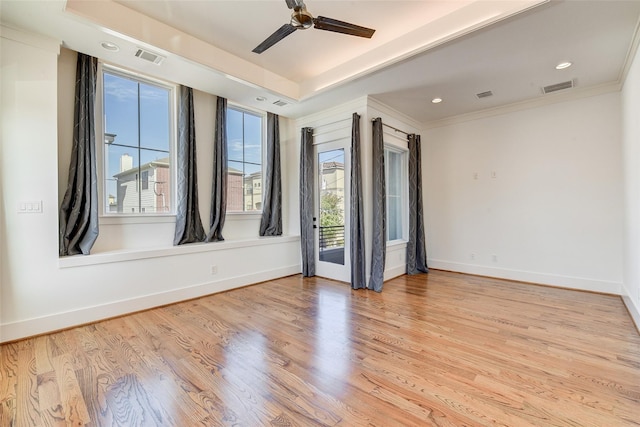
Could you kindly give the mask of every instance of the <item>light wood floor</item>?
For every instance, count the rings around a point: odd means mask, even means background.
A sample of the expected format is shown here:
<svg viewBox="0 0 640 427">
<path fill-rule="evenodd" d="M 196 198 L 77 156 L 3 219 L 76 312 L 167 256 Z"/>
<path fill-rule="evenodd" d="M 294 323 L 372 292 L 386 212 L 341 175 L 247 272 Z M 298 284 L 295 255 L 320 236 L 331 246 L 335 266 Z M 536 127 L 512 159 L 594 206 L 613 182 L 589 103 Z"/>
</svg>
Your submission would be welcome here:
<svg viewBox="0 0 640 427">
<path fill-rule="evenodd" d="M 0 426 L 221 426 L 311 426 L 328 425 L 351 426 L 617 426 L 640 425 L 640 337 L 619 297 L 529 285 L 444 272 L 433 271 L 427 275 L 399 278 L 386 283 L 383 294 L 350 290 L 347 285 L 323 279 L 294 276 L 162 308 L 0 346 Z"/>
</svg>

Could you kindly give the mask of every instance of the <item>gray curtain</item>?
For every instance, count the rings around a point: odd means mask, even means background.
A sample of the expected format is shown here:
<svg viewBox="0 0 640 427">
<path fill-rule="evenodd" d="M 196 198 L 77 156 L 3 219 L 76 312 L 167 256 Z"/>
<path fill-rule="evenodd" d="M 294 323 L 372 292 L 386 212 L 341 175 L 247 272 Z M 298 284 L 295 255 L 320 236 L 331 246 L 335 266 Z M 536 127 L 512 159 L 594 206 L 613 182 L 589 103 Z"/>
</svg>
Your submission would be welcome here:
<svg viewBox="0 0 640 427">
<path fill-rule="evenodd" d="M 207 235 L 206 242 L 223 241 L 222 231 L 224 226 L 226 213 L 227 191 L 227 174 L 228 170 L 227 157 L 227 139 L 226 132 L 227 102 L 226 98 L 218 97 L 217 101 L 214 145 L 213 175 L 210 217 L 210 229 Z"/>
<path fill-rule="evenodd" d="M 272 113 L 267 113 L 267 157 L 264 190 L 265 194 L 263 202 L 261 222 L 259 232 L 259 236 L 277 236 L 282 235 L 282 202 L 281 179 L 280 147 L 279 130 L 279 116 Z"/>
<path fill-rule="evenodd" d="M 352 120 L 351 161 L 351 181 L 350 204 L 350 247 L 351 269 L 351 288 L 358 289 L 366 288 L 364 233 L 363 202 L 362 193 L 362 178 L 360 152 L 360 116 L 354 112 Z"/>
<path fill-rule="evenodd" d="M 372 252 L 371 277 L 369 283 L 369 288 L 377 292 L 381 292 L 383 287 L 386 251 L 386 193 L 383 131 L 381 118 L 376 118 L 373 122 L 373 162 L 372 167 L 373 171 L 373 229 Z"/>
<path fill-rule="evenodd" d="M 313 216 L 313 196 L 314 192 L 313 185 L 314 180 L 313 171 L 314 166 L 313 143 L 313 128 L 302 128 L 301 132 L 300 167 L 300 212 L 301 244 L 302 274 L 307 277 L 315 275 L 314 223 Z"/>
<path fill-rule="evenodd" d="M 176 166 L 178 182 L 177 187 L 177 193 L 178 197 L 176 211 L 176 223 L 173 245 L 179 245 L 204 241 L 206 237 L 202 224 L 199 210 L 198 197 L 196 153 L 196 138 L 194 122 L 193 91 L 190 87 L 180 86 L 179 95 L 178 118 L 178 144 Z"/>
<path fill-rule="evenodd" d="M 422 187 L 421 170 L 421 156 L 420 135 L 413 134 L 408 136 L 409 160 L 409 232 L 406 257 L 407 262 L 406 269 L 406 274 L 416 274 L 420 272 L 428 273 L 426 257 L 424 224 L 423 215 Z"/>
<path fill-rule="evenodd" d="M 82 254 L 88 255 L 99 234 L 98 218 L 98 195 L 97 186 L 95 130 L 95 119 L 94 112 L 97 76 L 97 59 L 78 52 L 75 93 L 73 144 L 67 188 L 59 211 L 59 256 Z"/>
</svg>

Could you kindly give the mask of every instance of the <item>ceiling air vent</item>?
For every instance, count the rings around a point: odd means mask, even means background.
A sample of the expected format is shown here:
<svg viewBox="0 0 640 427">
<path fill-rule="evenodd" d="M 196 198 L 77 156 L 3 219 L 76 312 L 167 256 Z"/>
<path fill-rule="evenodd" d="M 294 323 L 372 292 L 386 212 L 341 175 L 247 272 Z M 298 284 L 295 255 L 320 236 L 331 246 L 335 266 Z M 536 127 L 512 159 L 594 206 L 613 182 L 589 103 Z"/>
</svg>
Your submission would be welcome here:
<svg viewBox="0 0 640 427">
<path fill-rule="evenodd" d="M 484 91 L 486 92 L 477 93 L 476 96 L 479 99 L 485 98 L 493 96 L 493 92 L 491 91 Z"/>
<path fill-rule="evenodd" d="M 137 53 L 136 51 L 135 56 L 140 58 L 158 65 L 166 58 L 162 56 L 141 48 L 138 48 Z"/>
<path fill-rule="evenodd" d="M 574 81 L 572 80 L 568 80 L 570 81 L 567 81 L 543 87 L 542 90 L 544 94 L 548 94 L 554 92 L 566 89 L 573 88 L 574 86 Z"/>
<path fill-rule="evenodd" d="M 288 103 L 282 100 L 278 100 L 274 102 L 273 103 L 273 104 L 280 107 L 288 105 Z"/>
</svg>

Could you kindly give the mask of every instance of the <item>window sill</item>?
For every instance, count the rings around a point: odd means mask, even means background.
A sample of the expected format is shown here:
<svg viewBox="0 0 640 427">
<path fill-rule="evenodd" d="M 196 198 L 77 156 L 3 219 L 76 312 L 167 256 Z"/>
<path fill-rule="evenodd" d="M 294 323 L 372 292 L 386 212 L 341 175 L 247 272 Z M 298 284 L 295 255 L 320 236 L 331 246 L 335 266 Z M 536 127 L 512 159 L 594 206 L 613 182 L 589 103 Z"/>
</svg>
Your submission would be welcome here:
<svg viewBox="0 0 640 427">
<path fill-rule="evenodd" d="M 149 214 L 147 215 L 107 215 L 99 217 L 99 225 L 111 225 L 134 224 L 145 224 L 168 223 L 175 223 L 176 218 L 176 214 L 164 215 L 157 215 Z M 256 220 L 260 220 L 263 212 L 226 212 L 226 218 L 231 221 Z"/>
<path fill-rule="evenodd" d="M 176 216 L 174 214 L 168 215 L 154 215 L 151 214 L 147 215 L 135 215 L 101 216 L 99 219 L 99 225 L 110 225 L 133 224 L 145 224 L 168 223 L 175 223 Z"/>
<path fill-rule="evenodd" d="M 261 219 L 262 213 L 263 212 L 227 212 L 226 215 L 226 219 L 233 221 L 252 220 Z"/>
<path fill-rule="evenodd" d="M 407 240 L 393 240 L 395 241 L 388 242 L 386 243 L 386 247 L 389 248 L 399 248 L 406 247 L 406 246 L 408 242 Z"/>
<path fill-rule="evenodd" d="M 58 258 L 58 268 L 69 268 L 104 264 L 138 260 L 144 259 L 165 257 L 198 253 L 219 251 L 233 249 L 266 245 L 277 243 L 299 242 L 300 236 L 278 236 L 276 237 L 260 237 L 249 239 L 238 240 L 207 243 L 197 243 L 185 245 L 162 248 L 154 248 L 122 250 L 91 254 L 92 255 L 80 255 Z"/>
</svg>

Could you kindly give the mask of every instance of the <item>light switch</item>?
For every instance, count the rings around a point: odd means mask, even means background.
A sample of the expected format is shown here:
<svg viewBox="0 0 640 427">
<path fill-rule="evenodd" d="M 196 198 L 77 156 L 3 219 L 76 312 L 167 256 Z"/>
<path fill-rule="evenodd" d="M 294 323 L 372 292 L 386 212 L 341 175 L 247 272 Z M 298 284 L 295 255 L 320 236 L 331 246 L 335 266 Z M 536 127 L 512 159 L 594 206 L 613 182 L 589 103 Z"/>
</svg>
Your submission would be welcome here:
<svg viewBox="0 0 640 427">
<path fill-rule="evenodd" d="M 42 213 L 42 201 L 22 201 L 18 203 L 18 207 L 17 212 L 20 213 Z"/>
</svg>

